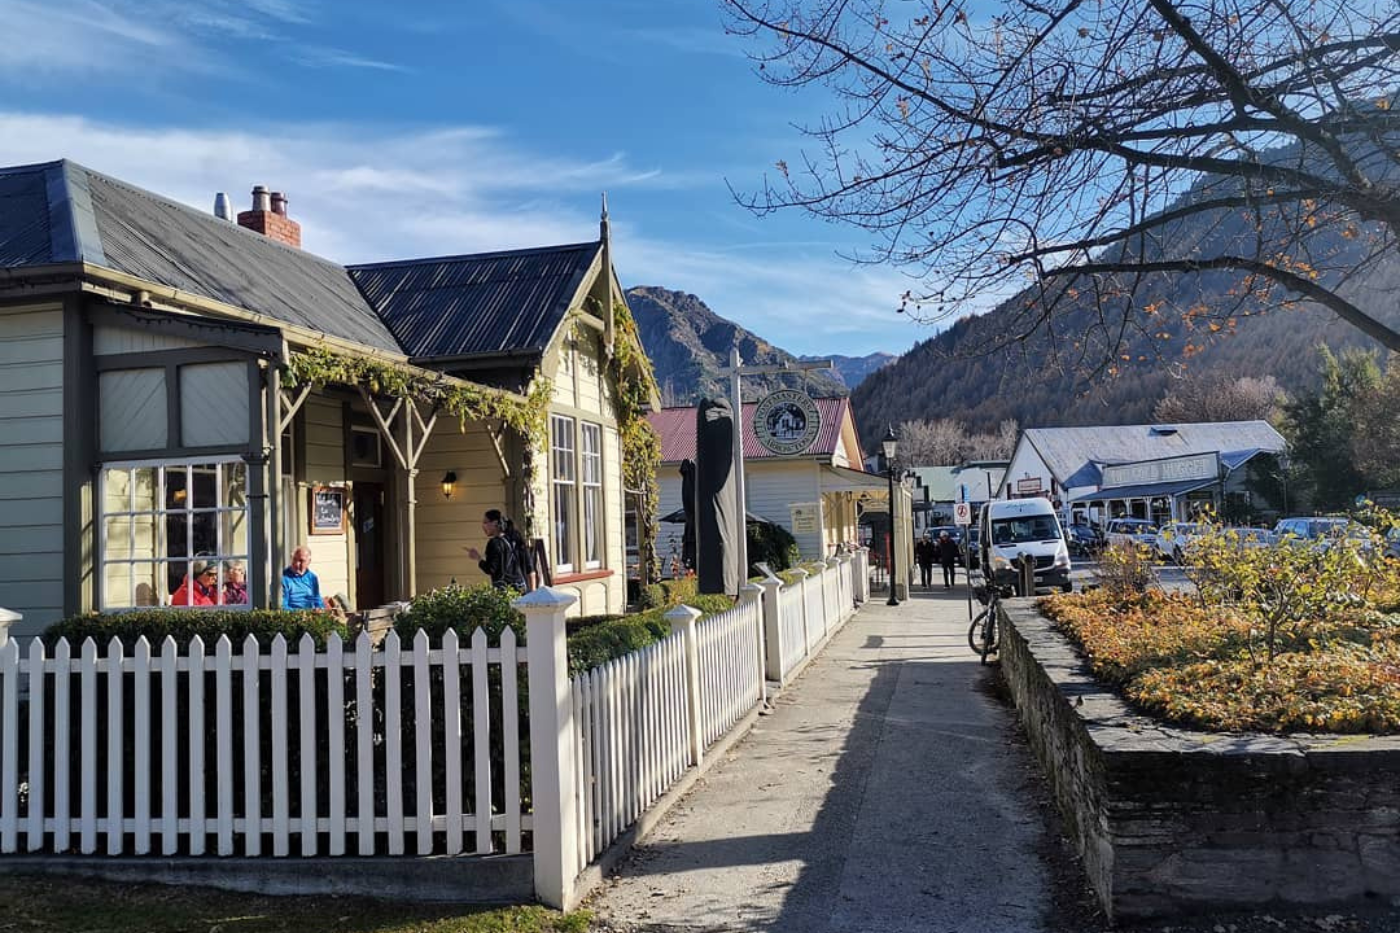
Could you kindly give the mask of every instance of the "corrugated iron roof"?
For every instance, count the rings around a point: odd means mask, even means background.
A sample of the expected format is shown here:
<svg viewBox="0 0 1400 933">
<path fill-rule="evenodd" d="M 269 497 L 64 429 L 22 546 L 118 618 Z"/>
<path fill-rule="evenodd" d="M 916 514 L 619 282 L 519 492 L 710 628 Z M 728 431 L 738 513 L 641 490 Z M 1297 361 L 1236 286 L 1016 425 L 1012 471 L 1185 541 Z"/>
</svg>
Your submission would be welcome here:
<svg viewBox="0 0 1400 933">
<path fill-rule="evenodd" d="M 1040 428 L 1025 429 L 1023 437 L 1039 455 L 1062 486 L 1071 487 L 1098 485 L 1100 477 L 1099 465 L 1133 462 L 1208 452 L 1237 451 L 1250 448 L 1273 452 L 1285 449 L 1285 440 L 1265 421 L 1232 422 Z"/>
<path fill-rule="evenodd" d="M 176 288 L 382 350 L 399 351 L 398 344 L 342 266 L 241 227 L 98 174 L 88 172 L 90 192 L 106 266 L 152 282 Z"/>
<path fill-rule="evenodd" d="M 411 358 L 427 360 L 509 352 L 542 352 L 562 321 L 572 299 L 601 248 L 600 241 L 550 247 L 351 266 L 350 275 Z"/>
<path fill-rule="evenodd" d="M 69 161 L 0 169 L 0 265 L 12 267 L 83 261 L 164 285 L 378 349 L 399 352 L 399 346 L 342 266 Z"/>
<path fill-rule="evenodd" d="M 696 406 L 665 409 L 647 414 L 647 419 L 661 439 L 661 463 L 677 463 L 686 459 L 694 459 L 696 448 Z M 849 398 L 814 398 L 821 422 L 817 438 L 802 457 L 830 456 L 835 453 L 840 438 L 842 425 L 849 408 Z M 743 404 L 744 450 L 745 460 L 783 459 L 760 445 L 753 429 L 753 415 L 758 403 L 752 402 Z"/>
</svg>

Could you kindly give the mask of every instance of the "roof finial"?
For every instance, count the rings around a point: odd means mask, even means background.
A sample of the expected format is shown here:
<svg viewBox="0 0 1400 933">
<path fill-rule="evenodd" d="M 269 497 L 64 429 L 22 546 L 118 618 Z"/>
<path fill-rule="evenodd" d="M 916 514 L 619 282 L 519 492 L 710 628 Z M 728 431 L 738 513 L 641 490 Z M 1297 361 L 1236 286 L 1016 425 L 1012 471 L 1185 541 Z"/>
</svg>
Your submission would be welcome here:
<svg viewBox="0 0 1400 933">
<path fill-rule="evenodd" d="M 610 231 L 606 192 L 602 192 L 601 197 L 600 236 L 600 241 L 606 244 L 610 239 Z"/>
</svg>

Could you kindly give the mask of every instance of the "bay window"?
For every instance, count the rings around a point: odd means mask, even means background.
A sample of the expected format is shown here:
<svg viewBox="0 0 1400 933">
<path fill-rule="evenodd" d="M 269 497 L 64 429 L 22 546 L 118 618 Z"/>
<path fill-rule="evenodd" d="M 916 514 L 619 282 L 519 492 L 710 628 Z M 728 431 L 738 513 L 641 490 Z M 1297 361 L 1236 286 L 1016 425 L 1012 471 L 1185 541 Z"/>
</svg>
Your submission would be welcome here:
<svg viewBox="0 0 1400 933">
<path fill-rule="evenodd" d="M 247 605 L 246 581 L 235 577 L 246 573 L 250 551 L 250 523 L 247 465 L 236 457 L 104 465 L 99 474 L 99 555 L 100 609 L 105 610 L 176 605 Z"/>
</svg>

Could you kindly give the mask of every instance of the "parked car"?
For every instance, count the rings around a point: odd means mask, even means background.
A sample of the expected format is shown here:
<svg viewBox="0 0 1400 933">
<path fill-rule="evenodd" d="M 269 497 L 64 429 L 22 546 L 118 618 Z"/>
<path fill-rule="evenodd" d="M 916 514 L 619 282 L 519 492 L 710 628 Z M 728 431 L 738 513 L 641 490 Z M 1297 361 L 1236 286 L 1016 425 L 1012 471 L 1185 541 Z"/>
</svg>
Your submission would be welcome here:
<svg viewBox="0 0 1400 933">
<path fill-rule="evenodd" d="M 1105 545 L 1124 544 L 1143 545 L 1155 551 L 1156 545 L 1157 528 L 1150 520 L 1130 518 L 1111 519 L 1105 531 Z"/>
<path fill-rule="evenodd" d="M 1155 538 L 1155 548 L 1161 559 L 1173 561 L 1178 564 L 1182 563 L 1185 554 L 1189 547 L 1200 537 L 1204 530 L 1202 524 L 1190 522 L 1171 522 L 1164 525 L 1159 529 Z"/>
<path fill-rule="evenodd" d="M 1089 524 L 1072 524 L 1065 526 L 1065 536 L 1071 555 L 1077 554 L 1086 558 L 1095 554 L 1103 547 L 1103 538 L 1099 531 Z"/>
<path fill-rule="evenodd" d="M 979 553 L 980 533 L 979 526 L 972 525 L 968 527 L 961 547 L 964 565 L 969 569 L 980 569 Z"/>
<path fill-rule="evenodd" d="M 1287 540 L 1299 542 L 1308 542 L 1344 536 L 1352 522 L 1347 517 L 1315 517 L 1293 517 L 1281 519 L 1277 522 L 1273 531 L 1274 540 L 1280 542 Z"/>
</svg>

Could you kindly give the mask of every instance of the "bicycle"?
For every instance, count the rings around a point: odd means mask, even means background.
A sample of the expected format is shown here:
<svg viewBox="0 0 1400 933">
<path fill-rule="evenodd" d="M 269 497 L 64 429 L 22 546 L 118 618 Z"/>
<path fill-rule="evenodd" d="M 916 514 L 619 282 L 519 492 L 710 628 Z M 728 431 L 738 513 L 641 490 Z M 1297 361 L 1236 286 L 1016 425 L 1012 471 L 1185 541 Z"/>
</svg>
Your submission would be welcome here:
<svg viewBox="0 0 1400 933">
<path fill-rule="evenodd" d="M 973 592 L 984 607 L 973 619 L 968 631 L 968 643 L 973 652 L 979 655 L 980 663 L 986 664 L 989 656 L 997 651 L 999 644 L 998 621 L 999 600 L 1008 594 L 1004 588 L 992 585 L 978 585 Z"/>
</svg>

